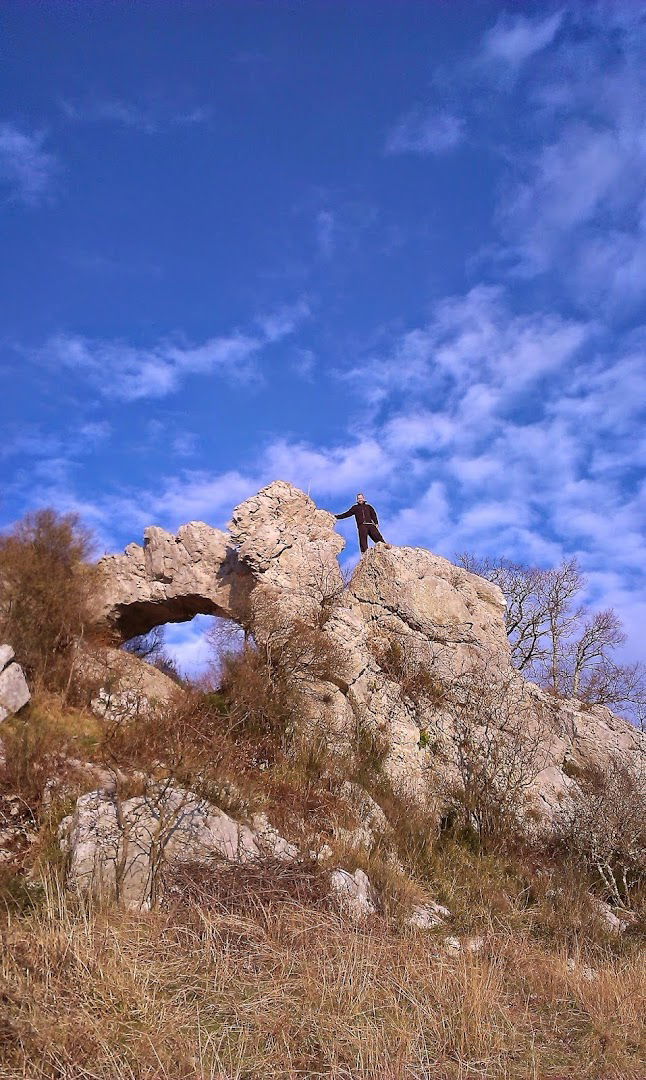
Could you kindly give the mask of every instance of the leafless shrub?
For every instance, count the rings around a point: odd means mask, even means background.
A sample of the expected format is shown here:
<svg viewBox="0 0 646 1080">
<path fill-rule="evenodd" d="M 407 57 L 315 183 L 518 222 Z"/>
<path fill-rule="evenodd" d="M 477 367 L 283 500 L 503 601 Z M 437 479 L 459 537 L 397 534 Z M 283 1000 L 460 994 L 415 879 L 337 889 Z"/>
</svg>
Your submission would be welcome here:
<svg viewBox="0 0 646 1080">
<path fill-rule="evenodd" d="M 432 656 L 426 654 L 422 655 L 411 640 L 405 637 L 397 638 L 391 637 L 386 643 L 377 647 L 375 657 L 381 669 L 387 677 L 398 683 L 403 696 L 409 698 L 415 705 L 440 706 L 447 692 L 447 683 L 439 674 L 433 662 Z"/>
<path fill-rule="evenodd" d="M 618 757 L 612 757 L 605 768 L 589 769 L 577 777 L 577 786 L 562 809 L 555 825 L 556 844 L 566 856 L 597 874 L 611 902 L 620 907 L 631 908 L 631 894 L 646 877 L 646 773 L 643 767 L 639 772 L 626 766 Z"/>
<path fill-rule="evenodd" d="M 455 776 L 455 783 L 450 784 L 454 821 L 459 826 L 474 830 L 479 842 L 488 844 L 511 841 L 518 831 L 527 810 L 527 794 L 536 777 L 547 762 L 546 724 L 534 705 L 529 709 L 526 689 L 517 676 L 477 669 L 466 672 L 452 683 L 443 702 L 442 711 L 432 723 L 437 751 L 445 759 L 449 772 Z M 436 794 L 442 795 L 441 785 Z"/>
<path fill-rule="evenodd" d="M 313 596 L 317 602 L 319 610 L 317 625 L 322 628 L 342 601 L 350 577 L 348 573 L 340 572 L 336 559 L 330 561 L 329 557 L 318 551 L 314 550 L 308 554 L 305 573 L 307 577 L 307 597 Z"/>
<path fill-rule="evenodd" d="M 221 691 L 234 727 L 266 742 L 265 750 L 270 754 L 286 747 L 293 733 L 294 723 L 303 713 L 303 697 L 310 695 L 322 683 L 339 681 L 345 663 L 339 649 L 320 627 L 313 626 L 284 612 L 279 605 L 267 601 L 262 612 L 262 633 L 256 640 L 248 639 L 242 649 L 224 655 L 221 660 L 222 668 Z"/>
<path fill-rule="evenodd" d="M 186 691 L 168 703 L 151 704 L 139 713 L 113 713 L 106 718 L 96 755 L 109 768 L 124 770 L 139 770 L 153 777 L 160 774 L 170 776 L 180 783 L 196 785 L 226 775 L 244 775 L 251 765 L 251 749 L 237 742 L 233 736 L 232 725 L 221 698 L 215 694 L 205 694 L 199 691 Z"/>
<path fill-rule="evenodd" d="M 33 687 L 68 691 L 72 674 L 74 646 L 91 628 L 90 601 L 98 580 L 96 568 L 87 564 L 93 541 L 75 514 L 61 515 L 49 508 L 28 515 L 0 538 L 0 639 L 10 642 Z"/>
</svg>

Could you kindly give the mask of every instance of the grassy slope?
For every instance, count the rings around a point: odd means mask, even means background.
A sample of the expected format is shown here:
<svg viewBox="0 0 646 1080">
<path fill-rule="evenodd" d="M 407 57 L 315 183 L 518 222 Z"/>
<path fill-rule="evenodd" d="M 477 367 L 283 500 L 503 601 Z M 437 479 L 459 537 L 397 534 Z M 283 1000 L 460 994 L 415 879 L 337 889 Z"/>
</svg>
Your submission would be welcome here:
<svg viewBox="0 0 646 1080">
<path fill-rule="evenodd" d="M 493 1078 L 644 1078 L 643 969 L 636 953 L 619 956 L 597 951 L 594 978 L 576 955 L 574 966 L 562 947 L 543 945 L 525 935 L 491 931 L 481 954 L 446 955 L 440 934 L 394 930 L 382 920 L 358 930 L 313 905 L 266 901 L 213 905 L 189 900 L 162 912 L 142 915 L 74 910 L 64 895 L 52 889 L 37 910 L 9 920 L 4 929 L 0 1021 L 4 1048 L 1 1078 L 75 1078 L 79 1080 L 179 1080 L 326 1077 L 386 1080 Z"/>
</svg>

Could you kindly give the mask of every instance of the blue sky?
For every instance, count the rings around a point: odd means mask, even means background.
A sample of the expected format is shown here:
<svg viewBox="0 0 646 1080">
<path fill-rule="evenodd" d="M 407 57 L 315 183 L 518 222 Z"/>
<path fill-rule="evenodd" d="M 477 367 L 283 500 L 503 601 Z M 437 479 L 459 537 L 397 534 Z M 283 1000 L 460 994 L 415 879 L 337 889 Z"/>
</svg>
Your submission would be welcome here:
<svg viewBox="0 0 646 1080">
<path fill-rule="evenodd" d="M 77 510 L 96 531 L 100 551 L 119 550 L 152 522 L 172 529 L 196 518 L 224 527 L 235 504 L 277 477 L 309 489 L 319 504 L 339 512 L 363 489 L 377 506 L 388 539 L 448 555 L 465 550 L 547 565 L 576 554 L 589 578 L 591 603 L 616 606 L 630 634 L 626 658 L 639 658 L 645 616 L 644 487 L 646 372 L 646 12 L 640 3 L 359 2 L 160 3 L 7 3 L 0 14 L 0 234 L 1 524 L 6 526 L 35 505 Z M 189 665 L 200 655 L 199 625 L 172 631 L 181 661 Z M 340 523 L 354 556 L 354 523 Z"/>
</svg>

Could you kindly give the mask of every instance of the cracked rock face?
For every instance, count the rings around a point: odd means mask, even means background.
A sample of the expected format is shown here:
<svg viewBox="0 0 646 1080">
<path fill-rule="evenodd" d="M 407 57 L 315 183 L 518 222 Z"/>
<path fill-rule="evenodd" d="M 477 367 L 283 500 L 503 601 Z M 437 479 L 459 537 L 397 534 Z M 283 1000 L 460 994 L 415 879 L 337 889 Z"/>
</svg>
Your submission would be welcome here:
<svg viewBox="0 0 646 1080">
<path fill-rule="evenodd" d="M 344 547 L 344 539 L 335 531 L 336 521 L 331 513 L 318 509 L 312 499 L 299 489 L 285 482 L 276 481 L 235 508 L 230 526 L 231 539 L 243 564 L 249 568 L 255 579 L 253 599 L 256 612 L 260 611 L 263 597 L 271 596 L 286 612 L 301 618 L 315 618 L 321 607 L 343 591 L 343 581 L 337 557 Z"/>
<path fill-rule="evenodd" d="M 503 620 L 505 605 L 504 597 L 498 587 L 424 549 L 405 547 L 387 549 L 379 544 L 362 560 L 352 578 L 349 596 L 352 606 L 360 615 L 374 638 L 404 640 L 417 648 L 422 657 L 431 650 L 435 659 L 442 656 L 448 674 L 464 665 L 486 660 L 503 667 L 509 665 L 509 646 Z"/>
<path fill-rule="evenodd" d="M 31 697 L 28 685 L 23 672 L 19 664 L 13 661 L 14 651 L 10 645 L 0 645 L 0 721 L 15 714 L 29 702 Z"/>
</svg>

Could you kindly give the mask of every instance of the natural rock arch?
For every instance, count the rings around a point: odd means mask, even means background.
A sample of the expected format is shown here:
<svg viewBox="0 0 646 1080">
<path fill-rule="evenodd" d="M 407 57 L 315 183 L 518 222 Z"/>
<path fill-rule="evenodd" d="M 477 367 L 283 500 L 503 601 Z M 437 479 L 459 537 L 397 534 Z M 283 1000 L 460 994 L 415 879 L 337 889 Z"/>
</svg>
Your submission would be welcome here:
<svg viewBox="0 0 646 1080">
<path fill-rule="evenodd" d="M 313 612 L 325 595 L 342 590 L 343 582 L 337 557 L 345 543 L 335 531 L 334 515 L 317 508 L 313 500 L 298 488 L 278 480 L 234 509 L 228 533 L 198 521 L 184 525 L 174 534 L 154 525 L 144 531 L 144 545 L 130 544 L 122 555 L 108 555 L 99 562 L 103 580 L 99 617 L 123 641 L 167 622 L 187 621 L 199 614 L 214 615 L 240 622 L 245 619 L 252 592 L 257 595 L 268 591 L 302 617 Z"/>
<path fill-rule="evenodd" d="M 144 531 L 144 545 L 129 544 L 123 555 L 106 556 L 99 563 L 102 574 L 102 600 L 99 614 L 118 638 L 125 641 L 165 623 L 188 621 L 198 614 L 211 615 L 238 620 L 253 585 L 253 578 L 248 567 L 240 561 L 228 534 L 199 521 L 182 526 L 175 535 L 153 525 Z"/>
</svg>

